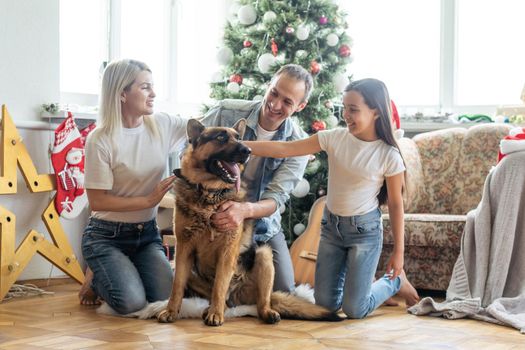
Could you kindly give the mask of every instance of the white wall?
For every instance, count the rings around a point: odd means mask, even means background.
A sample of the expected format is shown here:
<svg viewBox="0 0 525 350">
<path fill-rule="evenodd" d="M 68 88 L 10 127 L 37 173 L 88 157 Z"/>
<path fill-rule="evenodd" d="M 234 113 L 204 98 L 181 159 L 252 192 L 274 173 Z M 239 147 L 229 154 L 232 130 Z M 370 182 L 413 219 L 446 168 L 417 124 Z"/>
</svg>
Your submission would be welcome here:
<svg viewBox="0 0 525 350">
<path fill-rule="evenodd" d="M 55 126 L 43 124 L 38 113 L 42 103 L 59 101 L 59 0 L 0 0 L 0 104 L 6 104 L 10 114 L 16 125 L 36 168 L 39 173 L 53 173 L 48 151 L 53 139 L 53 130 Z M 22 175 L 18 170 L 18 193 L 14 195 L 0 195 L 0 205 L 16 215 L 17 245 L 31 228 L 43 234 L 49 239 L 49 235 L 40 217 L 42 212 L 47 206 L 55 192 L 31 194 L 27 189 Z M 24 279 L 47 278 L 50 274 L 54 276 L 65 274 L 36 254 L 18 279 Z M 61 219 L 64 229 L 77 256 L 81 259 L 80 248 L 80 241 L 83 229 L 87 220 L 88 212 L 86 208 L 76 220 Z"/>
<path fill-rule="evenodd" d="M 58 101 L 59 96 L 59 9 L 58 0 L 0 0 L 0 104 L 7 104 L 11 114 L 15 120 L 37 120 L 39 107 L 42 103 Z"/>
</svg>

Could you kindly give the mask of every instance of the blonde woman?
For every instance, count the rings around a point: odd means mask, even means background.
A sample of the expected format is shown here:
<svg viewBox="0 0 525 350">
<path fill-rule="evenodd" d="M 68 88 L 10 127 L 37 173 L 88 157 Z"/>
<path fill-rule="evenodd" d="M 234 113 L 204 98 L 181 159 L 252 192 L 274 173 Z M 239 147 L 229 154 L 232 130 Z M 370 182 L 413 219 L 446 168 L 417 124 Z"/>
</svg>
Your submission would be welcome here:
<svg viewBox="0 0 525 350">
<path fill-rule="evenodd" d="M 139 310 L 149 302 L 167 299 L 171 291 L 172 273 L 169 263 L 163 252 L 159 231 L 155 220 L 159 203 L 174 181 L 173 175 L 163 179 L 169 153 L 184 145 L 186 136 L 186 120 L 162 113 L 153 114 L 155 95 L 151 71 L 145 63 L 126 59 L 113 62 L 107 66 L 103 76 L 98 127 L 90 134 L 86 142 L 85 186 L 92 213 L 82 239 L 82 252 L 88 267 L 86 281 L 79 295 L 82 304 L 95 304 L 101 298 L 118 313 L 125 314 Z"/>
</svg>

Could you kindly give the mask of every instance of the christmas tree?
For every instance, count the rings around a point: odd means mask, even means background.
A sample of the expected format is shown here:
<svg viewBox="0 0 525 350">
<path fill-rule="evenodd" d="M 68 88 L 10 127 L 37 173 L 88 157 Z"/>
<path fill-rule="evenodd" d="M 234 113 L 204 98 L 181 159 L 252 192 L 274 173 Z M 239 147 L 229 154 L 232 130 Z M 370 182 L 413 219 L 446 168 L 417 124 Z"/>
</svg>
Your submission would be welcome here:
<svg viewBox="0 0 525 350">
<path fill-rule="evenodd" d="M 337 126 L 339 122 L 335 106 L 340 105 L 341 93 L 349 81 L 346 71 L 351 59 L 351 39 L 346 33 L 346 14 L 340 11 L 334 0 L 290 0 L 286 1 L 266 0 L 241 0 L 233 4 L 233 14 L 225 28 L 223 46 L 218 50 L 217 58 L 223 70 L 214 74 L 211 85 L 211 97 L 217 100 L 229 98 L 251 100 L 262 99 L 272 75 L 284 64 L 292 63 L 299 64 L 311 72 L 314 78 L 314 89 L 304 110 L 296 114 L 297 121 L 307 133 L 312 134 L 318 131 Z M 311 158 L 305 173 L 305 177 L 293 192 L 288 206 L 283 214 L 283 228 L 290 242 L 304 230 L 312 204 L 319 197 L 326 194 L 327 174 L 327 160 L 324 152 Z"/>
</svg>

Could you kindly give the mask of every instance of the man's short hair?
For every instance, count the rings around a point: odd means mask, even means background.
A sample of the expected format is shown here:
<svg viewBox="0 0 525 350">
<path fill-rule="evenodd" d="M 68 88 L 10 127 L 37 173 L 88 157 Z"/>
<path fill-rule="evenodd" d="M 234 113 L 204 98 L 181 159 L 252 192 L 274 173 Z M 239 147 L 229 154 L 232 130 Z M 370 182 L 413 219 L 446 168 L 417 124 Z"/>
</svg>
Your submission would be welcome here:
<svg viewBox="0 0 525 350">
<path fill-rule="evenodd" d="M 284 74 L 297 80 L 305 82 L 305 94 L 302 102 L 308 100 L 310 96 L 313 89 L 313 79 L 311 74 L 305 69 L 301 66 L 296 64 L 286 64 L 279 69 L 275 74 L 273 78 L 275 79 L 277 77 Z"/>
</svg>

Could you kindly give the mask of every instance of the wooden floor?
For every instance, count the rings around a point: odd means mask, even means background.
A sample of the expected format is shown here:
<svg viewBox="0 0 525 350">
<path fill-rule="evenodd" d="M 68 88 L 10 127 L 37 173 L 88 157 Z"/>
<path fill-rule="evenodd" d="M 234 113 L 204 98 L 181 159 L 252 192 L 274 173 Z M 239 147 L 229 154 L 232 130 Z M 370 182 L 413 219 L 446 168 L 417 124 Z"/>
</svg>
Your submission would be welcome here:
<svg viewBox="0 0 525 350">
<path fill-rule="evenodd" d="M 67 283 L 61 285 L 44 288 L 49 291 L 55 291 L 54 295 L 18 298 L 0 303 L 0 349 L 127 349 L 277 349 L 281 350 L 294 349 L 308 350 L 315 349 L 445 349 L 525 349 L 525 336 L 515 329 L 472 320 L 447 320 L 431 317 L 418 317 L 406 313 L 404 307 L 381 307 L 365 320 L 349 320 L 338 323 L 313 322 L 282 320 L 278 325 L 266 325 L 254 318 L 249 317 L 230 319 L 222 327 L 206 327 L 200 319 L 180 320 L 173 324 L 160 324 L 155 320 L 140 320 L 98 315 L 93 307 L 79 306 L 76 294 L 79 288 L 78 284 Z"/>
</svg>

